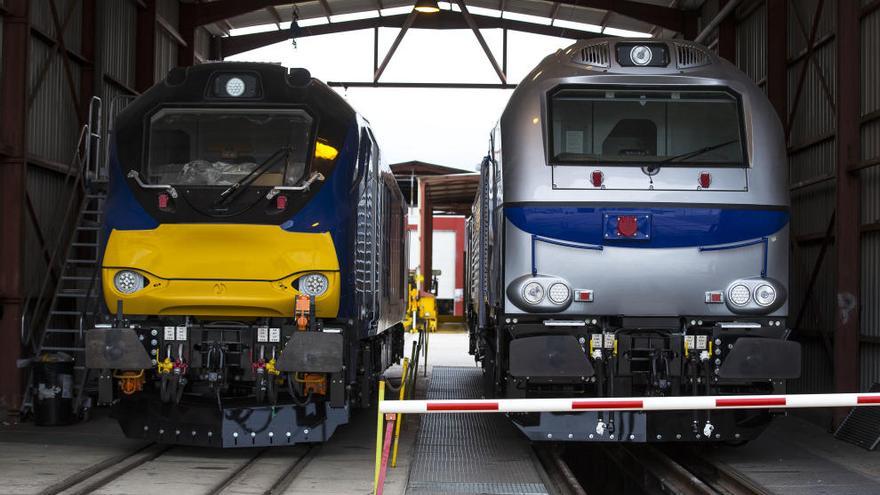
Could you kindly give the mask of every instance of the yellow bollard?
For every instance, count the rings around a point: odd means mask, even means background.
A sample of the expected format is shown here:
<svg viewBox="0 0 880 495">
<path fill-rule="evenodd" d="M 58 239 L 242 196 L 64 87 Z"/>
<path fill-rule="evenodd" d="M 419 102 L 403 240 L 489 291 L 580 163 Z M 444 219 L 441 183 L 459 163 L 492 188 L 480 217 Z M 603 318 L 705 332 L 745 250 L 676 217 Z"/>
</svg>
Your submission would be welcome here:
<svg viewBox="0 0 880 495">
<path fill-rule="evenodd" d="M 391 467 L 396 467 L 396 463 L 398 450 L 399 437 L 403 415 L 401 414 L 397 414 L 396 419 Z M 405 396 L 406 383 L 409 370 L 408 366 L 409 364 L 409 358 L 404 357 L 402 365 L 402 372 L 399 396 L 399 400 L 404 400 Z"/>
<path fill-rule="evenodd" d="M 376 452 L 373 491 L 374 495 L 378 487 L 378 480 L 380 471 L 382 451 L 383 429 L 383 416 L 380 409 L 381 404 L 384 400 L 385 388 L 385 381 L 380 379 L 379 384 L 377 411 L 377 421 L 376 444 Z"/>
</svg>

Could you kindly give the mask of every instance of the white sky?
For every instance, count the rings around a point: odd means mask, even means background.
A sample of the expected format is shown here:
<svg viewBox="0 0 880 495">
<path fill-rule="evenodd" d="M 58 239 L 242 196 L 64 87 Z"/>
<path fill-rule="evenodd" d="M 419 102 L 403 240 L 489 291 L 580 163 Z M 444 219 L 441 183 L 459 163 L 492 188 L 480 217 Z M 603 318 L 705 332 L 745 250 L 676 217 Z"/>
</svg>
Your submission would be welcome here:
<svg viewBox="0 0 880 495">
<path fill-rule="evenodd" d="M 419 89 L 335 88 L 371 123 L 387 163 L 419 160 L 473 171 L 488 149 L 488 136 L 513 90 L 463 89 Z M 435 30 L 409 29 L 381 79 L 382 82 L 429 82 L 500 83 L 498 78 L 472 32 L 468 30 Z M 302 38 L 295 49 L 289 40 L 228 58 L 228 60 L 278 62 L 287 67 L 304 67 L 315 77 L 324 81 L 371 81 L 373 66 L 373 29 L 359 31 Z M 508 31 L 508 82 L 517 83 L 543 58 L 558 49 L 570 45 L 573 40 Z M 502 33 L 498 28 L 481 31 L 501 65 Z M 380 63 L 399 30 L 395 28 L 380 28 L 379 57 Z M 242 29 L 232 34 L 245 34 Z"/>
</svg>

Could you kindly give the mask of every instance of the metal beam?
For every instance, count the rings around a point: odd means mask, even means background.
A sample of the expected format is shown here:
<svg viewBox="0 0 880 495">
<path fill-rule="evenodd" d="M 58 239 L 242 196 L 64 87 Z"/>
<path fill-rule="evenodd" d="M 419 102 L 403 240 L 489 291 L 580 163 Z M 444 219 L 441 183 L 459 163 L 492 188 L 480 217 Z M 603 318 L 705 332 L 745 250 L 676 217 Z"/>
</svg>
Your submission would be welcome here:
<svg viewBox="0 0 880 495">
<path fill-rule="evenodd" d="M 835 390 L 841 392 L 858 390 L 860 377 L 859 340 L 860 332 L 860 193 L 859 174 L 850 172 L 850 166 L 860 159 L 860 131 L 859 126 L 860 104 L 860 34 L 859 8 L 856 2 L 843 1 L 837 3 L 837 36 L 836 40 L 837 74 L 837 159 L 836 206 L 837 218 L 835 231 L 836 247 L 836 301 L 834 342 Z M 844 411 L 836 411 L 835 420 L 842 420 Z"/>
<path fill-rule="evenodd" d="M 392 57 L 402 40 L 408 30 L 412 25 L 417 15 L 417 10 L 412 10 L 407 17 L 402 27 L 383 60 L 374 74 L 373 82 L 378 82 L 382 74 L 385 70 Z"/>
<path fill-rule="evenodd" d="M 665 28 L 676 32 L 685 33 L 696 29 L 696 18 L 695 13 L 673 8 L 627 0 L 558 0 L 559 4 L 610 11 L 620 15 Z M 693 23 L 693 27 L 688 25 Z"/>
<path fill-rule="evenodd" d="M 512 84 L 453 83 L 418 83 L 396 82 L 376 82 L 354 81 L 330 81 L 326 83 L 331 87 L 354 88 L 396 88 L 425 89 L 515 89 L 518 85 Z"/>
<path fill-rule="evenodd" d="M 2 72 L 4 76 L 0 80 L 0 137 L 5 155 L 0 158 L 0 224 L 0 329 L 0 388 L 0 397 L 10 409 L 18 409 L 21 400 L 22 384 L 21 375 L 16 362 L 21 355 L 21 322 L 24 294 L 22 270 L 24 263 L 24 198 L 26 183 L 27 117 L 27 88 L 30 35 L 29 12 L 30 0 L 7 0 L 4 5 L 6 10 L 2 39 Z"/>
<path fill-rule="evenodd" d="M 196 11 L 198 4 L 185 4 L 181 3 L 179 8 L 178 23 L 179 35 L 183 43 L 178 47 L 178 65 L 183 67 L 192 66 L 195 62 L 195 40 L 196 30 L 200 28 L 196 24 Z"/>
<path fill-rule="evenodd" d="M 283 21 L 277 9 L 273 6 L 268 6 L 270 7 L 266 7 L 266 9 L 275 20 L 276 22 L 276 26 L 279 31 L 283 29 L 281 27 L 280 25 Z"/>
<path fill-rule="evenodd" d="M 809 66 L 809 59 L 813 56 L 815 45 L 815 39 L 824 6 L 824 0 L 818 0 L 816 9 L 813 15 L 811 31 L 807 40 L 807 44 L 808 50 L 798 80 L 791 109 L 786 122 L 786 141 L 789 138 L 793 122 L 797 112 L 800 98 L 806 77 L 807 70 Z M 793 4 L 792 8 L 797 8 Z"/>
<path fill-rule="evenodd" d="M 734 11 L 740 0 L 727 0 L 723 2 L 723 6 L 716 15 L 701 31 L 694 40 L 699 43 L 705 43 L 705 41 L 712 32 Z"/>
<path fill-rule="evenodd" d="M 53 24 L 56 31 L 56 39 L 61 57 L 62 61 L 62 67 L 65 75 L 65 79 L 70 95 L 70 100 L 75 109 L 79 124 L 85 123 L 85 114 L 80 105 L 80 96 L 78 93 L 71 66 L 64 40 L 64 33 L 61 21 L 59 17 L 55 0 L 49 0 L 49 6 Z"/>
<path fill-rule="evenodd" d="M 135 89 L 139 92 L 145 91 L 154 84 L 155 74 L 155 49 L 156 27 L 156 0 L 145 0 L 144 7 L 138 9 L 136 19 L 136 26 Z"/>
<path fill-rule="evenodd" d="M 250 0 L 246 1 L 238 0 L 219 0 L 214 2 L 197 4 L 196 26 L 201 26 L 246 14 L 255 11 L 264 9 L 268 7 L 304 3 L 304 0 L 293 1 L 289 0 Z"/>
<path fill-rule="evenodd" d="M 767 40 L 766 44 L 767 54 L 767 95 L 783 125 L 787 126 L 787 67 L 786 63 L 787 51 L 787 0 L 767 0 L 767 13 L 766 22 Z"/>
<path fill-rule="evenodd" d="M 722 12 L 729 8 L 731 12 L 722 19 L 718 25 L 718 55 L 736 65 L 737 44 L 736 37 L 736 16 L 732 14 L 739 0 L 722 0 Z"/>
<path fill-rule="evenodd" d="M 421 289 L 426 292 L 430 291 L 432 276 L 433 217 L 433 207 L 430 195 L 430 190 L 426 182 L 419 180 L 419 210 L 420 220 L 419 224 L 420 250 L 420 272 L 423 277 L 423 283 Z"/>
<path fill-rule="evenodd" d="M 500 18 L 476 15 L 471 14 L 480 29 L 503 29 L 573 39 L 589 39 L 603 36 L 597 33 Z M 394 28 L 402 28 L 410 14 L 400 14 L 389 16 L 355 20 L 299 28 L 297 38 L 383 27 Z M 271 31 L 219 38 L 223 56 L 229 56 L 291 39 L 291 33 L 288 29 L 282 31 Z M 423 29 L 467 29 L 468 27 L 462 16 L 455 12 L 443 10 L 437 13 L 419 17 L 416 22 L 414 28 Z"/>
<path fill-rule="evenodd" d="M 498 63 L 481 33 L 479 27 L 469 12 L 463 0 L 456 0 L 461 10 L 461 14 L 472 31 L 500 80 L 502 84 L 507 84 L 507 79 L 506 75 Z"/>
<path fill-rule="evenodd" d="M 170 22 L 160 15 L 157 14 L 156 19 L 157 25 L 170 36 L 171 36 L 178 45 L 184 47 L 189 47 L 192 42 L 188 43 L 181 34 Z"/>
</svg>

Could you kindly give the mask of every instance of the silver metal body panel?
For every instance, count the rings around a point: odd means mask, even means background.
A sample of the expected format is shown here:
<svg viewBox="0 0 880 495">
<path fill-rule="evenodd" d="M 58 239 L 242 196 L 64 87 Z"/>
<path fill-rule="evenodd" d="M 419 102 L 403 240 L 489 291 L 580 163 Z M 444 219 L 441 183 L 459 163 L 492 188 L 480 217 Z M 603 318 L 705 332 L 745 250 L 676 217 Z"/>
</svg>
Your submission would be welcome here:
<svg viewBox="0 0 880 495">
<path fill-rule="evenodd" d="M 607 315 L 652 316 L 733 316 L 726 304 L 705 304 L 705 292 L 716 290 L 725 290 L 733 280 L 760 276 L 763 260 L 763 246 L 758 244 L 727 250 L 700 252 L 697 247 L 650 249 L 606 246 L 603 250 L 587 250 L 547 243 L 536 243 L 536 263 L 538 275 L 564 279 L 574 289 L 594 290 L 594 302 L 573 302 L 554 314 L 569 317 L 576 315 L 591 316 Z M 505 228 L 505 284 L 531 272 L 531 236 L 507 221 Z M 788 285 L 788 259 L 789 231 L 787 226 L 768 239 L 767 276 Z M 505 314 L 532 314 L 521 309 L 505 298 Z M 767 316 L 785 317 L 788 312 L 788 301 Z"/>
<path fill-rule="evenodd" d="M 702 251 L 697 247 L 620 247 L 606 245 L 598 251 L 537 242 L 533 258 L 533 238 L 498 213 L 506 208 L 524 205 L 543 207 L 561 206 L 600 207 L 610 204 L 634 208 L 659 206 L 785 210 L 789 205 L 787 160 L 782 127 L 772 106 L 758 87 L 734 66 L 710 53 L 707 66 L 677 70 L 675 48 L 670 65 L 662 68 L 620 67 L 611 55 L 607 68 L 589 67 L 571 60 L 584 46 L 610 42 L 612 55 L 616 40 L 579 42 L 546 58 L 520 84 L 507 105 L 494 136 L 494 151 L 501 181 L 494 206 L 499 226 L 504 225 L 503 246 L 498 250 L 504 262 L 502 286 L 490 290 L 502 295 L 507 284 L 537 268 L 537 274 L 564 278 L 573 289 L 593 289 L 595 302 L 572 302 L 557 315 L 708 316 L 736 318 L 726 304 L 706 304 L 706 291 L 725 290 L 734 279 L 760 277 L 765 260 L 762 243 L 716 251 Z M 741 98 L 748 168 L 661 168 L 653 178 L 653 189 L 641 166 L 549 165 L 547 145 L 548 92 L 561 85 L 607 85 L 632 87 L 693 86 L 728 88 Z M 789 233 L 787 222 L 780 230 L 767 234 L 766 277 L 778 281 L 787 290 Z M 597 188 L 588 183 L 590 172 L 598 168 L 605 174 L 607 188 Z M 713 174 L 712 187 L 700 190 L 696 176 L 703 170 Z M 503 309 L 508 314 L 528 314 L 505 297 Z M 788 312 L 787 301 L 766 316 L 784 317 Z"/>
<path fill-rule="evenodd" d="M 572 55 L 585 46 L 595 44 L 596 40 L 580 42 L 547 57 L 522 81 L 514 92 L 500 119 L 503 175 L 512 179 L 503 181 L 503 201 L 507 203 L 528 202 L 626 202 L 732 204 L 789 206 L 788 171 L 783 129 L 778 117 L 763 92 L 744 74 L 731 64 L 710 54 L 711 64 L 691 69 L 619 67 L 612 59 L 609 68 L 591 68 L 571 61 Z M 559 85 L 681 86 L 703 86 L 729 88 L 741 97 L 745 126 L 746 151 L 751 166 L 747 170 L 748 189 L 720 190 L 716 187 L 698 191 L 696 180 L 683 181 L 674 177 L 691 171 L 664 167 L 654 177 L 654 183 L 667 182 L 674 186 L 669 190 L 643 190 L 636 196 L 631 189 L 646 187 L 648 179 L 638 167 L 600 167 L 608 178 L 609 189 L 576 188 L 578 179 L 585 181 L 596 165 L 548 167 L 545 127 L 543 123 L 547 118 L 546 94 Z M 703 168 L 712 173 L 716 182 L 723 175 L 742 175 L 742 169 Z M 561 175 L 557 180 L 559 187 L 554 187 L 554 170 Z"/>
</svg>

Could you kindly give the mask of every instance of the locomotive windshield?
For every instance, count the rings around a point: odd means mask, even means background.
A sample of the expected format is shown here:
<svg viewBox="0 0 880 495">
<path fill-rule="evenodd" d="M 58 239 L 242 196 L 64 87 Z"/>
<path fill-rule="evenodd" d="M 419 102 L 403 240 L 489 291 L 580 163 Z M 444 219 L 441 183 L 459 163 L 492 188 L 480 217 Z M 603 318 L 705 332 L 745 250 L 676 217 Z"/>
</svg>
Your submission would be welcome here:
<svg viewBox="0 0 880 495">
<path fill-rule="evenodd" d="M 294 186 L 305 177 L 310 158 L 309 147 L 313 119 L 302 110 L 200 108 L 195 109 L 163 109 L 154 115 L 150 123 L 148 175 L 150 182 L 159 184 L 217 186 L 234 184 L 249 176 L 258 176 L 252 184 L 258 186 Z"/>
<path fill-rule="evenodd" d="M 732 94 L 723 91 L 691 90 L 628 90 L 562 89 L 551 96 L 550 115 L 552 124 L 550 134 L 553 161 L 557 163 L 646 164 L 660 164 L 664 166 L 745 166 L 742 138 L 742 121 L 739 102 Z"/>
</svg>

